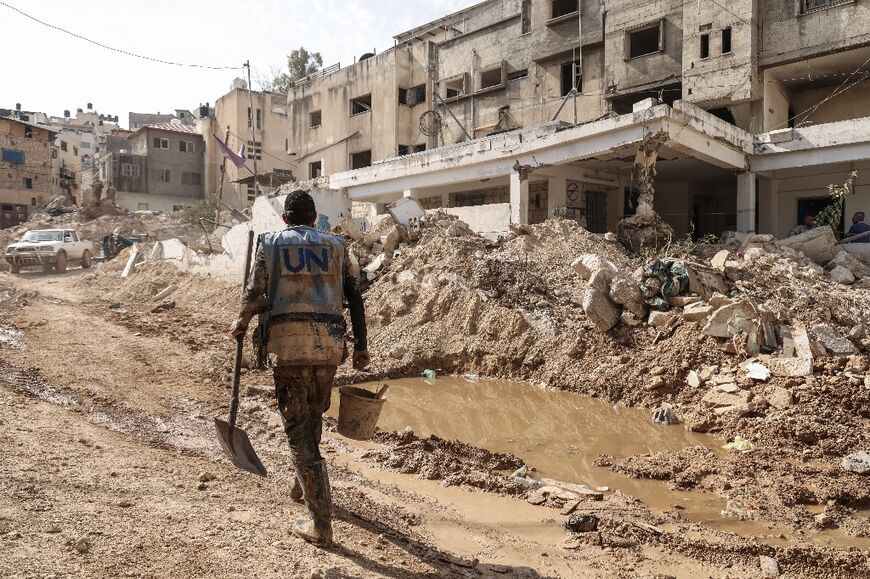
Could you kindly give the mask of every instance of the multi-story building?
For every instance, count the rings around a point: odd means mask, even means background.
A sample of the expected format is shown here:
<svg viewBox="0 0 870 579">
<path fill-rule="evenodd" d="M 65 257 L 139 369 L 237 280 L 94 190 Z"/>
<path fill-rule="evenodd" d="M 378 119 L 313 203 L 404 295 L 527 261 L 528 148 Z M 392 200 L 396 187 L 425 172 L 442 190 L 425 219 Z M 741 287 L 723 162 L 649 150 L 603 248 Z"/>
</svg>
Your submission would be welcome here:
<svg viewBox="0 0 870 579">
<path fill-rule="evenodd" d="M 0 229 L 26 221 L 32 208 L 47 203 L 52 192 L 53 162 L 53 152 L 52 143 L 56 133 L 48 127 L 10 118 L 0 118 Z"/>
<path fill-rule="evenodd" d="M 109 136 L 107 142 L 108 152 L 99 159 L 100 177 L 107 187 L 112 185 L 116 190 L 117 205 L 131 211 L 142 210 L 172 211 L 195 204 L 204 198 L 204 140 L 194 127 L 176 122 L 141 127 L 125 140 L 120 137 Z"/>
<path fill-rule="evenodd" d="M 132 132 L 146 126 L 167 123 L 175 121 L 192 126 L 196 125 L 196 118 L 191 111 L 182 109 L 177 109 L 172 113 L 165 114 L 157 113 L 138 113 L 130 112 L 128 117 L 129 123 L 128 127 Z"/>
<path fill-rule="evenodd" d="M 870 0 L 827 0 L 700 2 L 613 0 L 489 0 L 395 36 L 395 46 L 379 55 L 366 54 L 350 67 L 330 67 L 296 84 L 287 97 L 287 151 L 294 154 L 299 178 L 346 190 L 353 200 L 381 204 L 405 196 L 415 197 L 426 207 L 445 207 L 472 220 L 485 215 L 486 227 L 538 221 L 558 213 L 581 219 L 593 231 L 612 230 L 619 219 L 633 213 L 636 194 L 632 176 L 638 148 L 657 150 L 656 209 L 679 233 L 719 233 L 725 229 L 760 230 L 783 235 L 804 216 L 828 202 L 826 184 L 844 181 L 851 169 L 859 169 L 857 193 L 847 201 L 846 210 L 870 207 L 870 84 Z"/>
<path fill-rule="evenodd" d="M 238 209 L 250 206 L 258 195 L 269 192 L 292 179 L 297 170 L 297 162 L 288 149 L 287 99 L 285 94 L 252 91 L 249 95 L 245 81 L 237 78 L 230 91 L 218 99 L 212 112 L 207 104 L 201 109 L 200 130 L 207 143 L 205 187 L 208 194 L 217 196 L 226 203 Z M 218 148 L 215 136 L 226 143 L 236 153 L 244 146 L 247 163 L 242 169 L 225 160 Z M 254 183 L 254 169 L 257 173 L 258 187 Z"/>
</svg>

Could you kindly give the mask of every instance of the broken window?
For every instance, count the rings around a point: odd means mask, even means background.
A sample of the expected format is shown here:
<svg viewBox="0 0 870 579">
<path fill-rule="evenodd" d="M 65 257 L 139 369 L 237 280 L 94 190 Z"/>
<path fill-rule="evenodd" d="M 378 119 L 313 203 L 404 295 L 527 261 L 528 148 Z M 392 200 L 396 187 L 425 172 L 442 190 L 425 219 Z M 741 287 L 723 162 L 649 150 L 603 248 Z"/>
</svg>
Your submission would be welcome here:
<svg viewBox="0 0 870 579">
<path fill-rule="evenodd" d="M 710 54 L 710 37 L 709 33 L 705 33 L 700 35 L 700 58 L 705 59 L 709 58 Z"/>
<path fill-rule="evenodd" d="M 310 113 L 309 117 L 310 125 L 309 123 L 310 128 L 316 128 L 321 126 L 322 122 L 322 111 L 318 110 Z"/>
<path fill-rule="evenodd" d="M 507 77 L 507 81 L 513 81 L 522 79 L 528 77 L 528 69 L 522 69 L 508 73 Z"/>
<path fill-rule="evenodd" d="M 423 84 L 410 88 L 399 88 L 398 100 L 399 104 L 410 106 L 412 107 L 417 105 L 426 101 L 426 86 Z"/>
<path fill-rule="evenodd" d="M 23 187 L 26 189 L 33 189 L 33 182 L 32 178 L 23 178 Z"/>
<path fill-rule="evenodd" d="M 68 149 L 67 143 L 65 141 L 61 141 L 60 144 L 60 149 L 63 151 L 67 151 Z"/>
<path fill-rule="evenodd" d="M 157 137 L 153 137 L 153 148 L 157 149 L 168 150 L 169 148 L 169 143 L 168 139 Z M 64 143 L 62 143 L 62 150 L 66 150 Z"/>
<path fill-rule="evenodd" d="M 582 65 L 580 61 L 573 61 L 561 64 L 561 96 L 567 96 L 572 90 L 576 88 L 578 92 L 582 92 Z"/>
<path fill-rule="evenodd" d="M 663 49 L 663 20 L 653 24 L 632 30 L 626 31 L 626 45 L 625 50 L 626 58 L 630 59 L 662 51 Z"/>
<path fill-rule="evenodd" d="M 408 89 L 400 87 L 398 90 L 398 103 L 402 105 L 408 105 Z"/>
<path fill-rule="evenodd" d="M 551 18 L 555 19 L 556 18 L 578 12 L 579 10 L 578 6 L 579 4 L 578 0 L 552 0 L 552 14 Z"/>
<path fill-rule="evenodd" d="M 806 13 L 824 9 L 835 6 L 854 2 L 856 0 L 802 0 L 801 5 L 801 12 Z"/>
<path fill-rule="evenodd" d="M 350 103 L 351 109 L 351 116 L 365 113 L 371 111 L 372 107 L 372 98 L 371 94 L 351 99 Z"/>
<path fill-rule="evenodd" d="M 247 184 L 247 199 L 249 204 L 252 204 L 255 200 L 257 195 L 256 191 L 256 187 L 252 184 Z"/>
<path fill-rule="evenodd" d="M 182 185 L 202 186 L 202 173 L 186 172 L 182 172 Z"/>
<path fill-rule="evenodd" d="M 522 0 L 521 11 L 521 34 L 528 34 L 531 30 L 531 0 Z"/>
<path fill-rule="evenodd" d="M 351 169 L 354 170 L 363 168 L 371 166 L 372 162 L 372 154 L 371 150 L 351 154 Z"/>
<path fill-rule="evenodd" d="M 466 75 L 462 74 L 451 78 L 445 79 L 440 83 L 444 90 L 443 96 L 448 99 L 462 96 L 466 94 Z"/>
<path fill-rule="evenodd" d="M 479 90 L 485 90 L 485 89 L 498 87 L 503 84 L 503 65 L 497 65 L 499 66 L 482 70 L 480 74 Z"/>
<path fill-rule="evenodd" d="M 409 154 L 410 153 L 410 149 L 407 145 L 403 145 L 399 144 L 397 148 L 397 152 L 398 156 L 404 156 Z"/>
<path fill-rule="evenodd" d="M 412 145 L 411 148 L 411 153 L 417 153 L 425 151 L 427 147 L 425 143 L 420 143 L 422 144 Z"/>
<path fill-rule="evenodd" d="M 25 138 L 32 138 L 32 127 L 28 126 L 25 126 L 24 130 L 24 134 Z"/>
<path fill-rule="evenodd" d="M 322 173 L 322 161 L 318 161 L 309 163 L 309 178 L 313 179 L 321 177 Z"/>
<path fill-rule="evenodd" d="M 731 27 L 727 27 L 722 30 L 721 45 L 721 54 L 727 54 L 732 52 L 732 31 Z"/>
</svg>

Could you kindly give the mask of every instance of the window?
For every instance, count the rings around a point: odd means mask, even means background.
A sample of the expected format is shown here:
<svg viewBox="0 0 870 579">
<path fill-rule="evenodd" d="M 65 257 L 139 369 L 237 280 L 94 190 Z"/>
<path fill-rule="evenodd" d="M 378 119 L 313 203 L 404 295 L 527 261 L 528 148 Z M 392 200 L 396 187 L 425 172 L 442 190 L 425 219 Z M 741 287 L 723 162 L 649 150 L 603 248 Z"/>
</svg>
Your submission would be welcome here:
<svg viewBox="0 0 870 579">
<path fill-rule="evenodd" d="M 561 64 L 561 96 L 567 96 L 572 90 L 576 88 L 578 92 L 582 92 L 582 65 L 580 61 L 573 61 Z"/>
<path fill-rule="evenodd" d="M 354 170 L 363 168 L 371 166 L 372 158 L 372 154 L 371 150 L 351 154 L 351 169 Z"/>
<path fill-rule="evenodd" d="M 261 142 L 255 141 L 247 141 L 247 158 L 250 160 L 261 160 L 262 152 L 261 146 Z"/>
<path fill-rule="evenodd" d="M 479 90 L 484 90 L 490 88 L 495 88 L 503 85 L 503 65 L 482 70 L 479 79 Z"/>
<path fill-rule="evenodd" d="M 710 37 L 709 33 L 705 33 L 700 35 L 700 58 L 705 59 L 709 58 L 710 54 Z"/>
<path fill-rule="evenodd" d="M 322 111 L 318 110 L 310 113 L 309 118 L 310 123 L 309 124 L 310 128 L 319 128 L 322 124 Z"/>
<path fill-rule="evenodd" d="M 578 0 L 551 0 L 552 9 L 551 18 L 553 19 L 557 18 L 578 12 Z"/>
<path fill-rule="evenodd" d="M 309 178 L 313 179 L 321 177 L 322 173 L 322 161 L 318 161 L 309 163 Z"/>
<path fill-rule="evenodd" d="M 28 126 L 25 126 L 24 130 L 24 134 L 25 138 L 32 138 L 33 134 L 32 133 L 32 127 Z"/>
<path fill-rule="evenodd" d="M 129 163 L 121 163 L 121 175 L 127 177 L 140 177 L 140 166 L 135 164 Z"/>
<path fill-rule="evenodd" d="M 721 54 L 727 54 L 732 52 L 732 31 L 731 27 L 727 27 L 722 30 L 721 43 Z"/>
<path fill-rule="evenodd" d="M 61 140 L 60 145 L 61 150 L 65 152 L 68 151 L 68 146 L 66 142 Z"/>
<path fill-rule="evenodd" d="M 256 109 L 256 128 L 261 130 L 262 126 L 262 110 L 260 109 Z"/>
<path fill-rule="evenodd" d="M 443 97 L 448 99 L 453 98 L 457 98 L 466 94 L 466 76 L 463 72 L 463 74 L 453 77 L 444 80 L 440 83 L 444 90 Z"/>
<path fill-rule="evenodd" d="M 23 164 L 25 161 L 25 154 L 23 150 L 7 149 L 4 147 L 0 153 L 0 158 L 2 158 L 2 161 L 15 164 Z"/>
<path fill-rule="evenodd" d="M 522 0 L 521 11 L 521 34 L 528 34 L 531 30 L 531 0 Z"/>
<path fill-rule="evenodd" d="M 74 156 L 78 157 L 78 148 L 77 146 L 73 146 L 73 150 Z"/>
<path fill-rule="evenodd" d="M 662 51 L 663 49 L 663 20 L 653 24 L 627 31 L 625 39 L 626 45 L 625 50 L 626 58 L 631 59 Z"/>
<path fill-rule="evenodd" d="M 507 77 L 507 81 L 513 81 L 522 79 L 528 77 L 528 69 L 522 69 L 508 73 Z"/>
<path fill-rule="evenodd" d="M 399 104 L 413 107 L 426 101 L 426 88 L 424 83 L 411 88 L 399 88 L 398 99 Z"/>
<path fill-rule="evenodd" d="M 170 170 L 168 169 L 161 169 L 159 170 L 158 171 L 158 180 L 164 182 L 170 182 Z"/>
<path fill-rule="evenodd" d="M 149 204 L 147 203 L 138 203 L 137 206 L 137 210 L 141 211 L 145 211 L 149 210 Z"/>
<path fill-rule="evenodd" d="M 350 111 L 351 116 L 365 113 L 371 111 L 372 107 L 372 99 L 371 94 L 351 99 L 350 103 L 351 113 Z"/>
<path fill-rule="evenodd" d="M 398 156 L 404 156 L 409 154 L 410 153 L 410 149 L 407 145 L 403 145 L 399 144 L 397 148 L 397 152 Z"/>
<path fill-rule="evenodd" d="M 56 159 L 58 158 L 58 154 L 57 149 L 52 149 L 51 154 L 52 159 Z"/>
<path fill-rule="evenodd" d="M 256 189 L 254 185 L 255 184 L 251 184 L 247 185 L 247 199 L 249 203 L 250 204 L 254 202 L 256 198 Z"/>
<path fill-rule="evenodd" d="M 179 141 L 179 151 L 181 152 L 196 153 L 196 143 L 192 141 Z"/>
<path fill-rule="evenodd" d="M 26 177 L 22 179 L 22 184 L 25 189 L 33 189 L 33 182 L 32 178 L 28 178 Z"/>
<path fill-rule="evenodd" d="M 157 137 L 153 137 L 153 148 L 165 150 L 169 150 L 169 143 L 168 139 Z"/>
<path fill-rule="evenodd" d="M 36 206 L 37 204 L 37 198 L 33 197 L 35 198 L 31 198 L 31 206 Z"/>
<path fill-rule="evenodd" d="M 821 10 L 835 6 L 854 2 L 856 0 L 802 0 L 801 5 L 801 12 L 806 13 Z"/>
<path fill-rule="evenodd" d="M 411 153 L 417 153 L 422 152 L 426 150 L 426 146 L 425 142 L 420 144 L 414 145 L 411 146 Z"/>
<path fill-rule="evenodd" d="M 87 142 L 81 142 L 80 144 L 80 148 L 83 149 L 89 149 L 91 148 L 91 144 Z"/>
<path fill-rule="evenodd" d="M 182 172 L 182 185 L 201 186 L 202 184 L 202 174 L 193 172 Z"/>
<path fill-rule="evenodd" d="M 408 89 L 400 87 L 398 90 L 398 103 L 401 105 L 408 105 L 407 99 Z"/>
</svg>

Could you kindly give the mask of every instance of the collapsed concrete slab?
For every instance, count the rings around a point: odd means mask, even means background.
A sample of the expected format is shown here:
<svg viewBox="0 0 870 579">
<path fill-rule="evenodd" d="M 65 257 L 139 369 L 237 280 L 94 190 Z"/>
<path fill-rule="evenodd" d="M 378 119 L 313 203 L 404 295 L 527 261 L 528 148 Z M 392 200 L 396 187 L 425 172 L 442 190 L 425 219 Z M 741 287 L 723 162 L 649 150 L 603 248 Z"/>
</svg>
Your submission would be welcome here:
<svg viewBox="0 0 870 579">
<path fill-rule="evenodd" d="M 824 264 L 830 262 L 834 257 L 837 240 L 835 234 L 829 225 L 812 229 L 799 235 L 776 241 L 775 245 L 780 248 L 789 248 L 795 251 L 802 252 L 805 256 L 819 264 Z"/>
</svg>

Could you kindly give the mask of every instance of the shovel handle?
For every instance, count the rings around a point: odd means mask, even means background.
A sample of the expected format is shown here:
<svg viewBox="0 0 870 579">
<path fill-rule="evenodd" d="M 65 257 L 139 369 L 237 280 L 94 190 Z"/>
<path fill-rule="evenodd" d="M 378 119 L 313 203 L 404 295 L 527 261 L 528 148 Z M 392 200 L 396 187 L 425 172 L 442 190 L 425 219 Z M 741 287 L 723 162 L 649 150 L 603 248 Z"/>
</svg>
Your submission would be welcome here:
<svg viewBox="0 0 870 579">
<path fill-rule="evenodd" d="M 244 340 L 244 335 L 241 335 L 236 338 L 236 345 L 232 381 L 232 389 L 230 405 L 229 425 L 231 430 L 235 428 L 236 421 L 239 403 L 240 374 Z M 242 294 L 243 297 L 249 281 L 254 234 L 254 230 L 249 230 L 248 235 L 247 249 L 243 279 Z"/>
</svg>

